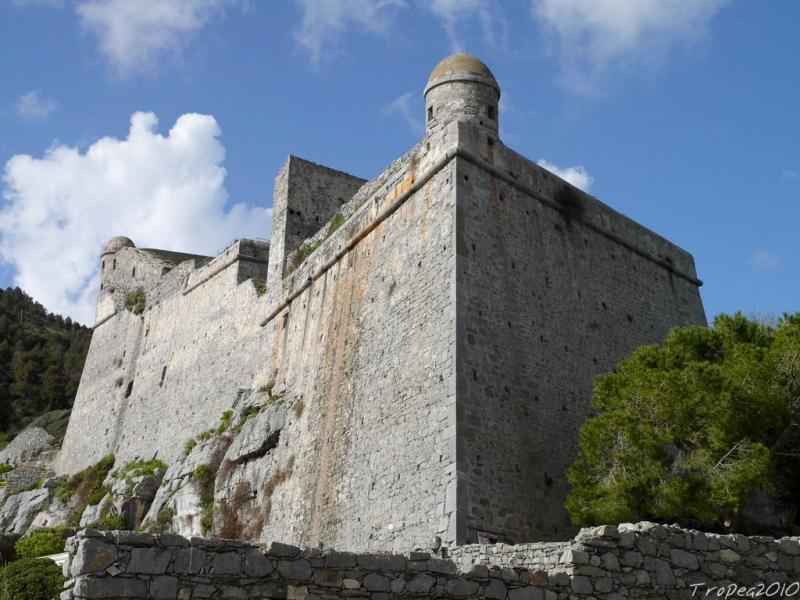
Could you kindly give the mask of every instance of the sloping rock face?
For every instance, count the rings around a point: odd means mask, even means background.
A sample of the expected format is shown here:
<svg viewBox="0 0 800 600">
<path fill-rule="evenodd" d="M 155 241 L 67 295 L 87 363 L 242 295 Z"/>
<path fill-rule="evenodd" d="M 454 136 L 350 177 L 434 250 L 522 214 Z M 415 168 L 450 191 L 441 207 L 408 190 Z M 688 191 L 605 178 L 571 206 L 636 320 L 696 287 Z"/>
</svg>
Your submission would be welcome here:
<svg viewBox="0 0 800 600">
<path fill-rule="evenodd" d="M 28 491 L 22 492 L 8 496 L 0 511 L 0 530 L 7 534 L 21 535 L 26 532 L 39 511 L 46 507 L 49 497 L 49 491 L 45 489 L 35 489 Z"/>
<path fill-rule="evenodd" d="M 29 427 L 20 432 L 0 453 L 0 463 L 6 463 L 16 467 L 22 464 L 29 464 L 34 463 L 40 466 L 48 466 L 54 457 L 54 453 L 57 449 L 54 444 L 54 437 L 41 427 Z"/>
<path fill-rule="evenodd" d="M 213 534 L 228 538 L 261 539 L 271 514 L 272 492 L 292 475 L 293 458 L 288 450 L 287 427 L 297 412 L 297 404 L 266 392 L 249 391 L 242 394 L 232 410 L 217 429 L 209 432 L 198 441 L 191 440 L 182 459 L 170 465 L 144 519 L 143 527 L 151 531 L 170 531 L 186 536 Z"/>
</svg>

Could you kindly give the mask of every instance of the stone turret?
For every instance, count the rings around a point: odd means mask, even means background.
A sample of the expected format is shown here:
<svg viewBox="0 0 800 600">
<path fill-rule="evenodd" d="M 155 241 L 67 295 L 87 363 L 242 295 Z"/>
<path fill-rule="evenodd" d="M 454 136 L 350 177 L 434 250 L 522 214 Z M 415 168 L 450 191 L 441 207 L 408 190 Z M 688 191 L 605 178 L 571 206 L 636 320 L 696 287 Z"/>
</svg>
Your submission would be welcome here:
<svg viewBox="0 0 800 600">
<path fill-rule="evenodd" d="M 498 109 L 500 90 L 498 83 L 490 70 L 482 61 L 467 53 L 462 52 L 450 56 L 438 63 L 431 73 L 424 91 L 426 111 L 426 133 L 429 133 L 454 120 L 466 121 L 497 136 L 499 119 Z"/>
</svg>

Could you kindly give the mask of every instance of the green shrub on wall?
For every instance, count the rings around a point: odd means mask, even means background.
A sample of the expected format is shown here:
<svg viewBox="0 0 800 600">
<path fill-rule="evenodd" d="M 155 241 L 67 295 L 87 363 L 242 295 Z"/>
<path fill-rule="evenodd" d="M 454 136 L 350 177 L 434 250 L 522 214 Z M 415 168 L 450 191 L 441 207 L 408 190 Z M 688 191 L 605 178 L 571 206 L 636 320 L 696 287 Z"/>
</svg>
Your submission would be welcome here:
<svg viewBox="0 0 800 600">
<path fill-rule="evenodd" d="M 125 296 L 124 305 L 125 309 L 137 315 L 141 314 L 145 308 L 145 293 L 143 288 L 137 288 L 137 289 L 129 293 Z"/>
</svg>

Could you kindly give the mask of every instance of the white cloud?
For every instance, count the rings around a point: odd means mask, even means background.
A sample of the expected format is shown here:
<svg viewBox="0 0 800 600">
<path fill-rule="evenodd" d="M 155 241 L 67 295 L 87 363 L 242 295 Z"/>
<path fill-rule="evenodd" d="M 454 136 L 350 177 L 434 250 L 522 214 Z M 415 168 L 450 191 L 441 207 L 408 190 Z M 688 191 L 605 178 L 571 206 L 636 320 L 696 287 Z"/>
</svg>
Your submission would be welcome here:
<svg viewBox="0 0 800 600">
<path fill-rule="evenodd" d="M 179 117 L 167 135 L 159 134 L 155 114 L 138 112 L 131 117 L 130 130 L 126 139 L 105 137 L 92 144 L 85 152 L 65 145 L 54 145 L 40 158 L 16 154 L 5 164 L 3 196 L 5 202 L 0 213 L 0 256 L 16 270 L 15 282 L 49 309 L 86 323 L 92 323 L 98 280 L 99 253 L 106 241 L 116 234 L 129 235 L 137 245 L 211 255 L 237 237 L 268 237 L 271 210 L 238 204 L 226 208 L 228 197 L 224 185 L 226 172 L 222 165 L 226 150 L 219 140 L 220 130 L 212 115 L 186 114 Z"/>
<path fill-rule="evenodd" d="M 410 131 L 416 135 L 420 135 L 425 131 L 421 120 L 418 114 L 422 109 L 421 104 L 418 100 L 419 96 L 419 92 L 415 91 L 410 91 L 403 94 L 383 107 L 384 115 L 398 115 L 405 121 Z"/>
<path fill-rule="evenodd" d="M 794 181 L 800 178 L 800 174 L 796 170 L 792 169 L 783 169 L 781 173 L 780 180 L 781 182 L 788 181 Z"/>
<path fill-rule="evenodd" d="M 123 76 L 152 69 L 164 54 L 178 52 L 186 45 L 193 35 L 216 16 L 221 15 L 224 9 L 232 0 L 83 0 L 76 5 L 76 11 L 82 26 L 96 36 L 101 52 L 119 74 Z"/>
<path fill-rule="evenodd" d="M 764 271 L 771 271 L 777 269 L 780 264 L 781 260 L 779 255 L 763 249 L 756 252 L 748 259 L 748 263 L 757 270 Z"/>
<path fill-rule="evenodd" d="M 705 35 L 709 21 L 731 0 L 531 0 L 532 13 L 556 39 L 563 64 L 565 83 L 576 91 L 587 92 L 597 91 L 598 79 L 610 69 L 629 66 L 644 62 L 650 64 L 657 63 L 673 45 L 696 41 Z"/>
<path fill-rule="evenodd" d="M 17 98 L 15 105 L 16 112 L 22 119 L 30 121 L 42 121 L 48 118 L 57 108 L 57 102 L 53 99 L 46 97 L 41 90 L 31 90 Z"/>
<path fill-rule="evenodd" d="M 494 23 L 493 14 L 499 14 L 500 4 L 489 6 L 485 0 L 431 0 L 422 3 L 427 9 L 439 19 L 451 44 L 453 52 L 463 51 L 465 47 L 463 29 L 472 19 L 477 19 L 482 29 L 485 40 L 490 43 L 494 41 Z"/>
<path fill-rule="evenodd" d="M 537 164 L 547 170 L 576 187 L 588 193 L 594 181 L 592 176 L 588 173 L 584 167 L 579 165 L 562 168 L 541 158 Z"/>
<path fill-rule="evenodd" d="M 302 12 L 302 21 L 300 27 L 295 33 L 296 40 L 308 53 L 312 62 L 316 64 L 322 63 L 325 49 L 336 45 L 341 37 L 349 28 L 354 27 L 373 34 L 384 34 L 389 30 L 396 10 L 407 6 L 405 0 L 295 0 Z"/>
</svg>

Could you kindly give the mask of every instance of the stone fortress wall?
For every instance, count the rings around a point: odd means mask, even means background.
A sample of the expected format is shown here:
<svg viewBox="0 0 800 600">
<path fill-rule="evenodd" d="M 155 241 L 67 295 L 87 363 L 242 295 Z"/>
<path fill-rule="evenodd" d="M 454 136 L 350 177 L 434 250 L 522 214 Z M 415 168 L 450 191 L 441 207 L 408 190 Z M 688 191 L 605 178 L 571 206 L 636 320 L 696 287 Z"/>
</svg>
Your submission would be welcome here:
<svg viewBox="0 0 800 600">
<path fill-rule="evenodd" d="M 561 600 L 583 598 L 618 600 L 629 598 L 682 600 L 691 598 L 746 597 L 800 598 L 800 539 L 711 534 L 648 523 L 582 529 L 573 540 L 559 544 L 473 545 L 458 547 L 447 557 L 424 550 L 401 554 L 359 554 L 320 549 L 308 550 L 277 543 L 261 548 L 244 542 L 122 532 L 82 531 L 67 544 L 71 554 L 63 568 L 68 578 L 64 600 L 90 598 L 332 598 L 485 598 L 495 600 Z"/>
<path fill-rule="evenodd" d="M 291 156 L 276 180 L 271 243 L 241 239 L 213 258 L 137 249 L 130 240 L 114 238 L 103 255 L 103 282 L 94 337 L 57 467 L 70 474 L 114 452 L 118 464 L 157 457 L 167 462 L 176 477 L 189 478 L 189 464 L 218 452 L 231 458 L 214 482 L 218 501 L 245 496 L 250 505 L 268 506 L 250 537 L 358 550 L 423 548 L 437 535 L 445 545 L 558 538 L 572 531 L 564 513 L 565 469 L 575 455 L 579 425 L 587 416 L 591 380 L 642 343 L 659 342 L 671 326 L 705 323 L 692 256 L 506 148 L 497 137 L 499 87 L 482 62 L 457 55 L 456 66 L 471 71 L 435 70 L 427 89 L 428 132 L 424 138 L 369 182 Z M 184 457 L 184 441 L 218 424 L 222 412 L 251 401 L 266 409 L 234 438 Z M 141 286 L 147 303 L 141 316 L 125 309 L 125 297 Z M 266 293 L 259 295 L 255 280 L 266 280 Z M 174 497 L 172 484 L 160 497 Z"/>
</svg>

